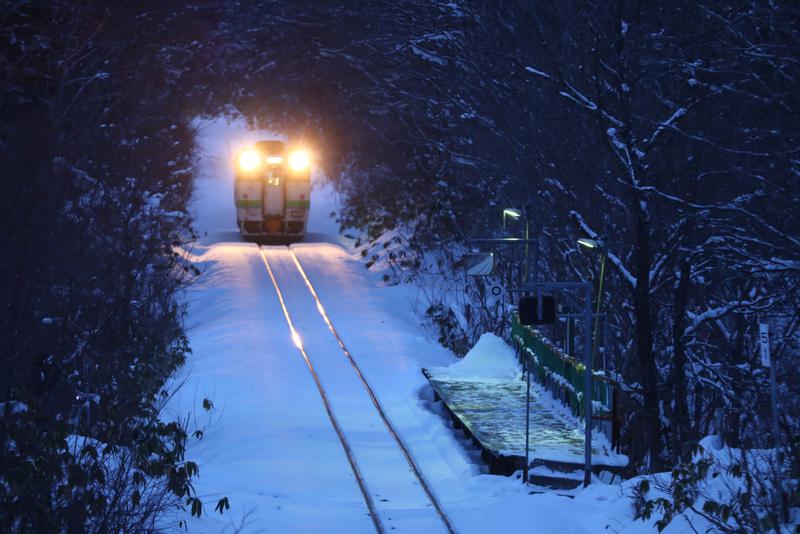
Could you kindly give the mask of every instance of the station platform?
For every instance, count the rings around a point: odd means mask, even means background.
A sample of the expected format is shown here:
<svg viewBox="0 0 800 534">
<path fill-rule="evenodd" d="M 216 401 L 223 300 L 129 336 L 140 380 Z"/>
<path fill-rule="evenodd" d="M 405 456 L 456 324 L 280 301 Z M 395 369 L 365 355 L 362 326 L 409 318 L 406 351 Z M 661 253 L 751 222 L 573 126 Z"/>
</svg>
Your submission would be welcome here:
<svg viewBox="0 0 800 534">
<path fill-rule="evenodd" d="M 422 369 L 422 373 L 428 380 L 437 400 L 441 400 L 456 427 L 464 430 L 481 449 L 482 458 L 492 474 L 510 475 L 525 466 L 525 414 L 526 382 L 517 378 L 459 379 L 445 374 L 437 376 L 437 369 Z M 584 463 L 584 434 L 577 422 L 558 412 L 553 400 L 538 388 L 531 387 L 529 446 L 533 480 L 539 475 L 543 485 L 565 488 L 577 486 L 582 480 Z M 627 456 L 611 453 L 601 444 L 605 436 L 599 436 L 592 451 L 593 472 L 607 471 L 620 475 L 628 463 Z"/>
</svg>

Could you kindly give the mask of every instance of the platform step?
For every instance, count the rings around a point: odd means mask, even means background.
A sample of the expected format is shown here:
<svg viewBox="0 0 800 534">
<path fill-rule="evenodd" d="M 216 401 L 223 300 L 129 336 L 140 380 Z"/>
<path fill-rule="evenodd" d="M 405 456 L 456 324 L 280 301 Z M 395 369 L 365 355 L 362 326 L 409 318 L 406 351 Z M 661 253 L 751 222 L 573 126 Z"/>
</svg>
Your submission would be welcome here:
<svg viewBox="0 0 800 534">
<path fill-rule="evenodd" d="M 535 465 L 529 472 L 530 482 L 535 485 L 558 490 L 565 490 L 574 489 L 580 486 L 583 482 L 584 475 L 582 471 L 576 470 L 570 465 L 570 470 L 564 471 L 551 469 L 548 465 Z"/>
<path fill-rule="evenodd" d="M 535 485 L 553 490 L 570 490 L 575 489 L 582 485 L 582 480 L 577 480 L 569 478 L 552 477 L 548 476 L 535 475 L 531 475 L 529 479 L 530 483 Z"/>
</svg>

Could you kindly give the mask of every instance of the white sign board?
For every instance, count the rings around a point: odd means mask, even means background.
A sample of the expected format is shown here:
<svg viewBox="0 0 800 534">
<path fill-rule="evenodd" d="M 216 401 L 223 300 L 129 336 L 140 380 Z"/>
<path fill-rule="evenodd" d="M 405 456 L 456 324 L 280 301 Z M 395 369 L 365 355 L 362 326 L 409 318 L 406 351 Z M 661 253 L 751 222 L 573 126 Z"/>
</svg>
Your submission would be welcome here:
<svg viewBox="0 0 800 534">
<path fill-rule="evenodd" d="M 769 331 L 768 324 L 764 323 L 760 323 L 759 326 L 760 353 L 761 357 L 761 362 L 762 366 L 766 367 L 770 367 L 770 358 L 769 335 Z"/>
<path fill-rule="evenodd" d="M 470 276 L 484 276 L 489 275 L 492 273 L 494 265 L 493 253 L 479 253 L 477 254 L 467 254 L 462 257 L 461 260 L 466 270 L 466 274 Z"/>
</svg>

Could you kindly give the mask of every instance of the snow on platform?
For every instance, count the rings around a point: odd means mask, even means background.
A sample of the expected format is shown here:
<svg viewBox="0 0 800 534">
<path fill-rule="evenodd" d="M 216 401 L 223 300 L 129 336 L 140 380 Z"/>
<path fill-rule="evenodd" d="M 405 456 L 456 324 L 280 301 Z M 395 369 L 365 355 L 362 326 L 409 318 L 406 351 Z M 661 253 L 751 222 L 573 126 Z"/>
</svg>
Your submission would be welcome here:
<svg viewBox="0 0 800 534">
<path fill-rule="evenodd" d="M 522 380 L 513 350 L 501 339 L 491 334 L 484 334 L 474 348 L 460 361 L 449 367 L 422 369 L 437 397 L 442 400 L 457 426 L 463 426 L 483 449 L 483 457 L 494 474 L 509 474 L 525 465 L 525 416 L 526 382 Z M 584 433 L 579 426 L 555 411 L 548 395 L 537 388 L 531 387 L 529 444 L 531 464 L 550 463 L 584 465 Z M 592 465 L 608 467 L 625 465 L 624 457 L 606 455 L 595 446 L 592 451 Z"/>
<path fill-rule="evenodd" d="M 447 379 L 439 380 L 427 372 L 426 376 L 434 390 L 451 411 L 483 446 L 494 454 L 502 456 L 525 456 L 525 409 L 526 383 L 520 380 L 496 381 L 480 381 Z M 583 462 L 583 433 L 568 426 L 549 412 L 532 391 L 530 429 L 530 447 L 532 458 L 566 462 Z"/>
</svg>

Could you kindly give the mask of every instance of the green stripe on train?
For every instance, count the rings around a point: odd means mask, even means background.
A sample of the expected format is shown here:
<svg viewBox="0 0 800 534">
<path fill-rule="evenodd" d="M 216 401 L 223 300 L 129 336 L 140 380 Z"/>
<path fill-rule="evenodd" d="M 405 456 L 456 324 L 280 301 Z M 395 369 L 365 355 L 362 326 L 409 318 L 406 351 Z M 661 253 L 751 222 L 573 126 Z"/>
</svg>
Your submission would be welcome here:
<svg viewBox="0 0 800 534">
<path fill-rule="evenodd" d="M 286 200 L 285 205 L 286 203 L 286 208 L 302 208 L 306 209 L 310 208 L 310 200 Z"/>
<path fill-rule="evenodd" d="M 259 199 L 240 199 L 236 201 L 236 207 L 243 208 L 254 208 L 262 206 L 262 201 Z"/>
</svg>

